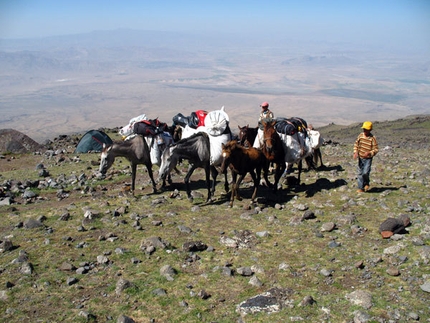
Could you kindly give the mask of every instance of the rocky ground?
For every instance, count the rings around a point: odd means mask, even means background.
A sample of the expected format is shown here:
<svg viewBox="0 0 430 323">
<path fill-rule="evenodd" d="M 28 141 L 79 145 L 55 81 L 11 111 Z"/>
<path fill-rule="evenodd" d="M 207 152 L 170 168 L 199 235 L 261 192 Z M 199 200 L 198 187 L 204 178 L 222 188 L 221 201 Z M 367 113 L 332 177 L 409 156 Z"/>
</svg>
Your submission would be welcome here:
<svg viewBox="0 0 430 323">
<path fill-rule="evenodd" d="M 430 322 L 430 223 L 429 156 L 430 116 L 415 116 L 399 120 L 375 123 L 374 132 L 380 144 L 380 153 L 375 157 L 370 192 L 356 194 L 355 171 L 356 163 L 352 158 L 352 145 L 360 130 L 360 125 L 343 126 L 331 125 L 319 129 L 327 143 L 322 149 L 325 166 L 302 174 L 302 185 L 294 185 L 295 174 L 285 179 L 282 189 L 276 196 L 267 187 L 261 187 L 257 204 L 250 204 L 250 179 L 246 180 L 242 188 L 244 199 L 231 208 L 219 182 L 214 203 L 205 206 L 205 191 L 201 172 L 197 172 L 192 179 L 194 203 L 186 199 L 182 182 L 183 176 L 175 175 L 170 189 L 152 194 L 145 169 L 140 167 L 135 196 L 129 194 L 130 172 L 129 163 L 118 158 L 105 180 L 98 173 L 99 154 L 73 154 L 79 135 L 65 135 L 43 143 L 44 148 L 32 153 L 3 153 L 0 158 L 0 260 L 0 311 L 4 320 L 10 322 L 345 322 Z M 378 231 L 380 223 L 389 217 L 397 217 L 406 213 L 412 221 L 405 234 L 396 234 L 384 240 Z M 107 133 L 114 136 L 115 128 Z"/>
</svg>

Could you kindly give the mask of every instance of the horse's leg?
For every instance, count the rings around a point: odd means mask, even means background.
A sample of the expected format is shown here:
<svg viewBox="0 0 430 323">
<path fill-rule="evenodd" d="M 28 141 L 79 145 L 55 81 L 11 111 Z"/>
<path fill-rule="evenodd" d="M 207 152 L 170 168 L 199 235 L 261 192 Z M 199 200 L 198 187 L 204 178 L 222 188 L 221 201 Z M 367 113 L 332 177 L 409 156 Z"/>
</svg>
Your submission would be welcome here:
<svg viewBox="0 0 430 323">
<path fill-rule="evenodd" d="M 214 167 L 216 166 L 212 166 L 211 165 L 210 170 L 212 177 L 211 193 L 212 197 L 215 193 L 216 180 L 218 175 L 218 170 Z"/>
<path fill-rule="evenodd" d="M 224 171 L 224 188 L 226 193 L 228 193 L 229 189 L 228 177 L 227 170 L 226 168 Z"/>
<path fill-rule="evenodd" d="M 255 173 L 253 170 L 251 171 L 250 172 L 252 179 L 253 179 L 254 187 L 253 193 L 251 197 L 251 201 L 252 203 L 254 202 L 256 197 L 259 184 L 261 177 L 261 169 L 257 169 Z"/>
<path fill-rule="evenodd" d="M 228 206 L 233 207 L 234 198 L 236 195 L 237 200 L 241 201 L 242 199 L 240 195 L 239 194 L 239 188 L 244 176 L 239 174 L 239 176 L 238 177 L 236 172 L 236 176 L 234 176 L 238 178 L 234 180 L 232 186 L 232 190 L 230 204 L 230 205 Z"/>
<path fill-rule="evenodd" d="M 205 173 L 206 181 L 207 191 L 208 193 L 206 203 L 208 203 L 212 201 L 211 194 L 211 180 L 210 182 L 211 166 L 209 162 L 205 165 Z M 214 182 L 215 184 L 215 180 L 214 178 Z"/>
<path fill-rule="evenodd" d="M 270 188 L 272 185 L 269 180 L 268 178 L 269 174 L 269 165 L 268 161 L 266 161 L 263 167 L 263 176 L 267 186 L 268 187 Z M 261 178 L 260 179 L 261 181 Z"/>
<path fill-rule="evenodd" d="M 147 168 L 148 174 L 150 178 L 152 183 L 153 193 L 156 193 L 157 189 L 156 188 L 156 183 L 153 176 L 152 166 L 153 165 L 149 162 L 145 164 L 146 168 Z"/>
<path fill-rule="evenodd" d="M 320 167 L 324 167 L 324 164 L 323 163 L 321 150 L 322 149 L 318 148 L 316 150 L 317 161 L 319 157 L 320 163 Z"/>
<path fill-rule="evenodd" d="M 190 188 L 189 183 L 190 178 L 193 172 L 196 168 L 194 165 L 190 165 L 190 166 L 186 175 L 184 179 L 184 181 L 186 188 L 187 196 L 190 201 L 193 201 L 193 197 L 192 197 Z"/>
<path fill-rule="evenodd" d="M 298 163 L 298 185 L 300 185 L 301 179 L 300 179 L 303 166 L 302 158 Z"/>
<path fill-rule="evenodd" d="M 131 163 L 132 175 L 132 176 L 131 190 L 133 194 L 134 196 L 135 188 L 135 182 L 136 176 L 137 164 L 135 163 Z"/>
<path fill-rule="evenodd" d="M 278 189 L 278 185 L 279 181 L 283 174 L 286 168 L 286 164 L 283 162 L 281 162 L 276 164 L 275 175 L 275 181 L 273 189 L 274 192 L 276 193 Z"/>
<path fill-rule="evenodd" d="M 233 205 L 234 199 L 236 192 L 235 193 L 236 189 L 237 174 L 236 172 L 232 170 L 232 180 L 231 195 L 230 200 L 229 207 L 232 207 Z"/>
</svg>

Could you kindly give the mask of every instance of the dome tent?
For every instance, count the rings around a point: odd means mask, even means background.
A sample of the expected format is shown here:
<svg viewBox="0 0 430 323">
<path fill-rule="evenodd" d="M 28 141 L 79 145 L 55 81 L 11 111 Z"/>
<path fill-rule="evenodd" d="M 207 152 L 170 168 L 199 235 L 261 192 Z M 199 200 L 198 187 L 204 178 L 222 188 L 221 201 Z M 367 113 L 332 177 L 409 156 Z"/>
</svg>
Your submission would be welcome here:
<svg viewBox="0 0 430 323">
<path fill-rule="evenodd" d="M 103 144 L 110 145 L 113 143 L 112 139 L 108 135 L 102 131 L 98 130 L 91 130 L 84 134 L 81 138 L 75 150 L 75 153 L 102 152 Z"/>
</svg>

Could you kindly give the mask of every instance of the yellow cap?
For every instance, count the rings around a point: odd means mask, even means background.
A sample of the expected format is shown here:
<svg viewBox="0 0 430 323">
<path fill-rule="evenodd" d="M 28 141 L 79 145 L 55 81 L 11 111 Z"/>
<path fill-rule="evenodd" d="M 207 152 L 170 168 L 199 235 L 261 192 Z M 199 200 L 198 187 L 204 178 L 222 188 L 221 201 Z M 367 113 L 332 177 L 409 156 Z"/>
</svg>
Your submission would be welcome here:
<svg viewBox="0 0 430 323">
<path fill-rule="evenodd" d="M 372 130 L 372 122 L 369 121 L 365 121 L 362 126 L 362 129 L 369 130 L 369 131 Z"/>
</svg>

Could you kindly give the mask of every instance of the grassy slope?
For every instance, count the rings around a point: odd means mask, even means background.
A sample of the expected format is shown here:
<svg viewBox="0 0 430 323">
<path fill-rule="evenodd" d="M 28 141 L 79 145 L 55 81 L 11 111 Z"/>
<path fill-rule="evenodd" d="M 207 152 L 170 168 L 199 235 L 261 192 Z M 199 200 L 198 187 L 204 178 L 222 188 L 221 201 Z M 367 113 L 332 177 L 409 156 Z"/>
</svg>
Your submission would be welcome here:
<svg viewBox="0 0 430 323">
<path fill-rule="evenodd" d="M 124 185 L 130 181 L 128 162 L 116 160 L 112 180 L 100 181 L 90 177 L 97 168 L 90 163 L 98 160 L 98 154 L 80 155 L 80 161 L 59 162 L 36 155 L 18 155 L 0 159 L 1 181 L 37 179 L 36 165 L 42 160 L 54 178 L 84 173 L 89 177 L 86 185 L 95 189 L 92 193 L 84 193 L 84 187 L 73 184 L 66 188 L 71 196 L 57 201 L 55 189 L 36 191 L 42 199 L 27 204 L 17 195 L 18 204 L 0 207 L 0 240 L 10 239 L 17 249 L 0 254 L 0 288 L 6 295 L 0 302 L 0 311 L 6 322 L 83 322 L 87 319 L 78 313 L 85 311 L 95 315 L 100 323 L 124 313 L 139 322 L 149 322 L 152 317 L 157 322 L 235 322 L 240 315 L 235 311 L 237 304 L 275 286 L 292 290 L 286 306 L 280 313 L 268 315 L 264 313 L 245 316 L 245 322 L 286 322 L 292 317 L 301 317 L 307 322 L 352 322 L 354 310 L 362 310 L 379 321 L 394 317 L 389 313 L 398 312 L 403 322 L 410 312 L 418 313 L 422 322 L 430 319 L 428 312 L 429 294 L 419 289 L 429 275 L 428 266 L 420 256 L 420 247 L 414 245 L 413 240 L 423 236 L 425 244 L 429 244 L 428 235 L 423 234 L 429 213 L 428 198 L 428 150 L 417 150 L 410 144 L 398 145 L 399 131 L 408 143 L 417 136 L 414 127 L 420 129 L 420 135 L 430 137 L 429 119 L 418 121 L 415 117 L 397 121 L 376 123 L 374 132 L 382 146 L 396 144 L 394 149 L 382 150 L 375 160 L 372 175 L 373 192 L 358 196 L 355 192 L 355 162 L 351 157 L 352 144 L 359 131 L 359 124 L 347 127 L 332 125 L 319 129 L 325 138 L 341 144 L 323 146 L 323 157 L 327 167 L 317 172 L 304 172 L 302 186 L 283 190 L 276 197 L 266 188 L 260 188 L 258 205 L 262 210 L 261 214 L 247 211 L 250 193 L 245 184 L 243 190 L 244 200 L 229 209 L 222 193 L 222 185 L 218 184 L 215 204 L 202 205 L 205 194 L 200 171 L 194 176 L 193 189 L 203 195 L 191 204 L 185 199 L 169 199 L 170 191 L 151 195 L 147 176 L 140 167 L 136 198 L 123 193 Z M 388 216 L 396 216 L 410 210 L 413 224 L 409 234 L 402 241 L 382 240 L 377 231 L 379 224 Z M 232 277 L 223 276 L 219 267 L 229 264 L 234 271 L 239 267 L 258 265 L 265 271 L 254 274 L 264 283 L 262 287 L 251 286 L 248 278 L 236 274 Z M 360 288 L 371 292 L 373 306 L 366 311 L 346 300 L 345 295 Z M 220 243 L 220 236 L 234 237 L 245 230 L 250 230 L 253 237 L 247 248 L 233 249 Z M 168 250 L 158 250 L 150 256 L 140 250 L 141 240 L 154 236 L 160 237 L 171 244 Z M 215 248 L 213 252 L 198 252 L 199 259 L 189 258 L 190 254 L 181 250 L 186 241 L 201 241 Z M 16 223 L 44 215 L 47 219 L 44 224 L 53 230 L 16 228 Z M 35 271 L 30 275 L 20 273 L 21 264 L 11 263 L 23 251 L 27 252 Z M 79 267 L 85 263 L 92 269 L 84 275 L 58 270 L 65 261 Z M 87 231 L 79 231 L 86 207 L 100 212 L 100 217 L 83 225 Z M 179 272 L 171 282 L 160 276 L 159 269 L 168 263 Z M 317 219 L 297 223 L 292 220 L 302 215 L 301 206 L 305 206 L 316 213 Z M 119 278 L 130 280 L 134 285 L 118 296 L 114 291 Z M 337 224 L 337 230 L 319 235 L 321 224 L 331 221 Z M 361 233 L 352 234 L 351 225 L 344 222 L 351 215 L 355 216 Z M 302 307 L 298 304 L 308 294 L 318 302 L 312 306 Z M 395 255 L 384 255 L 384 248 L 401 245 L 401 251 Z M 174 176 L 174 184 L 184 198 L 182 177 Z M 400 269 L 400 276 L 390 276 L 385 272 L 390 265 Z M 140 214 L 142 230 L 135 229 L 132 214 Z M 212 296 L 205 300 L 194 295 L 204 288 Z M 127 213 L 114 218 L 113 211 L 122 207 L 127 207 Z M 165 288 L 168 296 L 157 296 L 152 293 L 157 288 Z M 107 255 L 110 264 L 98 264 L 98 255 Z M 193 233 L 181 233 L 177 225 L 189 226 Z M 66 211 L 72 216 L 68 222 L 57 220 Z M 69 286 L 66 282 L 69 277 L 77 277 L 79 283 Z M 321 269 L 333 270 L 331 278 L 320 274 Z M 99 238 L 111 235 L 119 237 L 113 242 Z M 257 237 L 256 232 L 269 231 L 269 237 Z M 337 249 L 328 246 L 333 239 L 341 244 Z M 163 195 L 168 202 L 154 204 Z M 289 266 L 287 270 L 278 269 L 283 262 Z M 355 264 L 362 261 L 364 269 L 355 268 Z M 125 253 L 116 253 L 117 248 L 125 248 Z M 398 256 L 406 256 L 408 261 L 401 262 Z M 183 300 L 188 303 L 187 308 L 178 304 Z M 277 202 L 284 207 L 279 210 L 274 207 Z M 14 287 L 6 288 L 7 281 L 13 283 Z M 132 257 L 143 261 L 133 264 Z M 191 209 L 196 205 L 200 207 L 197 211 Z M 154 225 L 159 220 L 163 225 Z"/>
</svg>

